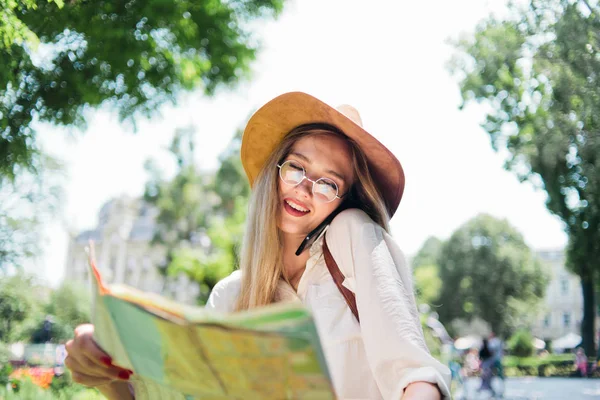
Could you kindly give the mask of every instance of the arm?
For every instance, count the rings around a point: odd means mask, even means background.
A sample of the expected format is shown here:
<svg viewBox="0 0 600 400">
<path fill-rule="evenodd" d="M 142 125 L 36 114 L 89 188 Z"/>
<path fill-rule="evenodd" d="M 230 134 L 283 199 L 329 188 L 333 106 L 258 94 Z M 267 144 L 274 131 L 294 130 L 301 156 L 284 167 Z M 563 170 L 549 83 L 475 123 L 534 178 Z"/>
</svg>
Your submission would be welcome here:
<svg viewBox="0 0 600 400">
<path fill-rule="evenodd" d="M 370 368 L 384 399 L 399 399 L 405 394 L 410 398 L 439 399 L 438 388 L 444 396 L 449 398 L 450 370 L 432 357 L 426 347 L 413 293 L 411 274 L 404 262 L 403 254 L 390 236 L 363 212 L 352 208 L 341 213 L 333 221 L 327 232 L 327 241 L 332 254 L 346 278 L 343 285 L 355 293 L 357 305 L 361 320 L 361 332 Z"/>
<path fill-rule="evenodd" d="M 413 382 L 408 385 L 405 390 L 402 399 L 405 400 L 441 400 L 443 396 L 439 389 L 437 385 L 427 382 Z"/>
</svg>

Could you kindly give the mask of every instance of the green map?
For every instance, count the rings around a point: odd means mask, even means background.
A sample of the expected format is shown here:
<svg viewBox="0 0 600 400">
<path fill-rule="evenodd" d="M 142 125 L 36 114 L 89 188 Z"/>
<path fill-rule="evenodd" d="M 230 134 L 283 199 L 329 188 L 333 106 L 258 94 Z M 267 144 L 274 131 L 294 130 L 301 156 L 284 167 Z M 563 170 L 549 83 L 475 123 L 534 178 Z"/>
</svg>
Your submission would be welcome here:
<svg viewBox="0 0 600 400">
<path fill-rule="evenodd" d="M 90 264 L 93 274 L 94 301 L 92 322 L 95 326 L 95 340 L 113 359 L 115 364 L 135 371 L 131 379 L 137 400 L 152 399 L 299 399 L 335 399 L 330 377 L 314 322 L 308 310 L 300 304 L 291 303 L 274 305 L 250 311 L 227 314 L 216 313 L 202 308 L 179 304 L 154 294 L 145 293 L 123 285 L 104 285 L 94 260 L 93 244 L 90 250 Z"/>
</svg>

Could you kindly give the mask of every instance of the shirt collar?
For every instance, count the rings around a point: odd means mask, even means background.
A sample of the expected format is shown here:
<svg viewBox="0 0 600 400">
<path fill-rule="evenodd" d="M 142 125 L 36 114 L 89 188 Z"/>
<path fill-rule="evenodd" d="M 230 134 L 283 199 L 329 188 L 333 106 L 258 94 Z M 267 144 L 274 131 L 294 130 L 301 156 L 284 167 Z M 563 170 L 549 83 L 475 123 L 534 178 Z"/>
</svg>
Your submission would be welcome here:
<svg viewBox="0 0 600 400">
<path fill-rule="evenodd" d="M 324 236 L 328 228 L 328 225 L 312 244 L 309 250 L 309 258 L 306 263 L 305 270 L 300 280 L 297 293 L 293 289 L 288 283 L 281 280 L 279 284 L 278 292 L 279 292 L 278 296 L 280 300 L 285 300 L 304 299 L 306 292 L 308 282 L 311 280 L 310 275 L 311 272 L 318 263 L 322 255 L 322 249 Z"/>
</svg>

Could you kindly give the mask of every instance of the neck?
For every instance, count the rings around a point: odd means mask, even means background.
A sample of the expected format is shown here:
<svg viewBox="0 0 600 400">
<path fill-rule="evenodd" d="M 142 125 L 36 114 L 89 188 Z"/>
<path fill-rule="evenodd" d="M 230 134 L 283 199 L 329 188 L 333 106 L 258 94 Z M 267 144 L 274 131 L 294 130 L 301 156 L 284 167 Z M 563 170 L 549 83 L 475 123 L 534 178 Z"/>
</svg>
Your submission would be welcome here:
<svg viewBox="0 0 600 400">
<path fill-rule="evenodd" d="M 283 261 L 286 274 L 295 290 L 297 289 L 297 285 L 305 269 L 307 261 L 309 257 L 309 252 L 307 249 L 297 257 L 295 253 L 298 248 L 304 239 L 306 235 L 283 233 Z"/>
</svg>

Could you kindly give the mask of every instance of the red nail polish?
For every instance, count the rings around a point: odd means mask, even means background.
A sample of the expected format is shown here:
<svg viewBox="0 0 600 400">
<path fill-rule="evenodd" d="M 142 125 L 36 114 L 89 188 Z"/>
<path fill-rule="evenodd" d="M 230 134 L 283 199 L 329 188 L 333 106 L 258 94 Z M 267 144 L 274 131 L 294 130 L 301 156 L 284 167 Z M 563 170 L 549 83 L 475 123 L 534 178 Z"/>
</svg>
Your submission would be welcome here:
<svg viewBox="0 0 600 400">
<path fill-rule="evenodd" d="M 107 356 L 102 356 L 104 357 L 101 357 L 100 361 L 104 364 L 108 366 L 112 366 L 112 360 L 111 358 Z"/>
<path fill-rule="evenodd" d="M 130 377 L 130 373 L 129 372 L 124 370 L 119 372 L 118 375 L 119 378 L 125 380 L 129 380 Z"/>
<path fill-rule="evenodd" d="M 131 370 L 127 370 L 131 376 L 132 375 L 135 373 Z"/>
</svg>

